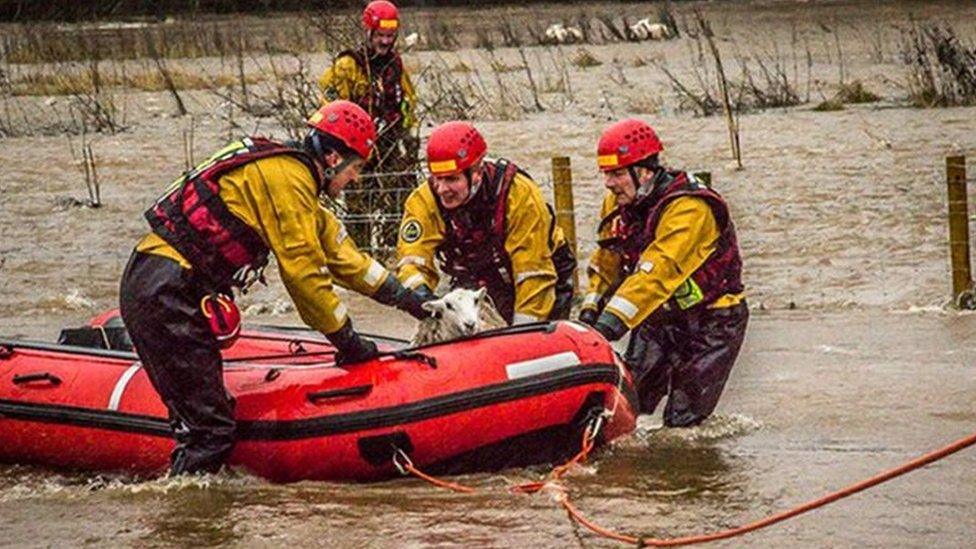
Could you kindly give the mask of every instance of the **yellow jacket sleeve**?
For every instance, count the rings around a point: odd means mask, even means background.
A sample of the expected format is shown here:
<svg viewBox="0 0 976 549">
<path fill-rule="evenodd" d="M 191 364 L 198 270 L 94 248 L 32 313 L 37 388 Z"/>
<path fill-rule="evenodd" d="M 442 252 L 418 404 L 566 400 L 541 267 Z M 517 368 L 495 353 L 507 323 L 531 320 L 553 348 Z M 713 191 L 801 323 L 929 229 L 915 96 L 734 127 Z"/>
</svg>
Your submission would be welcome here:
<svg viewBox="0 0 976 549">
<path fill-rule="evenodd" d="M 326 267 L 339 285 L 365 295 L 372 296 L 387 279 L 390 275 L 386 268 L 377 261 L 359 249 L 354 241 L 349 235 L 341 221 L 329 210 L 321 208 L 325 221 L 318 238 L 325 253 Z"/>
<path fill-rule="evenodd" d="M 328 68 L 319 79 L 319 85 L 321 96 L 321 103 L 326 104 L 339 99 L 349 100 L 355 102 L 369 93 L 369 82 L 368 75 L 359 67 L 354 58 L 348 55 L 344 55 L 335 59 L 333 65 Z"/>
<path fill-rule="evenodd" d="M 702 199 L 694 197 L 678 197 L 665 207 L 655 232 L 655 238 L 642 252 L 634 273 L 627 277 L 607 303 L 604 310 L 619 318 L 629 329 L 633 329 L 669 299 L 675 292 L 706 260 L 715 251 L 719 234 L 717 223 L 708 204 Z"/>
<path fill-rule="evenodd" d="M 291 297 L 301 318 L 311 327 L 325 334 L 330 334 L 340 329 L 347 321 L 347 311 L 334 290 L 325 252 L 320 241 L 320 235 L 325 231 L 328 220 L 318 201 L 315 183 L 307 167 L 294 157 L 279 155 L 251 162 L 224 175 L 220 180 L 220 194 L 231 213 L 252 227 L 264 240 L 276 258 L 283 283 Z"/>
<path fill-rule="evenodd" d="M 506 219 L 507 230 L 505 248 L 511 261 L 515 294 L 513 324 L 540 321 L 547 318 L 555 301 L 555 287 L 557 276 L 552 259 L 552 249 L 550 245 L 550 229 L 553 224 L 552 215 L 537 185 L 520 173 L 515 176 L 509 191 Z"/>
<path fill-rule="evenodd" d="M 436 288 L 439 281 L 439 272 L 435 260 L 436 249 L 445 239 L 446 227 L 438 208 L 432 191 L 428 183 L 424 183 L 410 194 L 404 205 L 404 212 L 398 236 L 396 276 L 405 287 L 413 289 L 425 284 L 431 290 Z"/>
<path fill-rule="evenodd" d="M 580 310 L 598 310 L 601 299 L 608 291 L 617 284 L 622 271 L 622 258 L 619 254 L 608 249 L 598 246 L 591 256 L 587 268 L 588 289 Z M 606 192 L 601 208 L 600 220 L 604 219 L 616 209 L 616 199 L 612 192 Z M 608 226 L 599 231 L 598 240 L 610 237 L 610 227 Z"/>
</svg>

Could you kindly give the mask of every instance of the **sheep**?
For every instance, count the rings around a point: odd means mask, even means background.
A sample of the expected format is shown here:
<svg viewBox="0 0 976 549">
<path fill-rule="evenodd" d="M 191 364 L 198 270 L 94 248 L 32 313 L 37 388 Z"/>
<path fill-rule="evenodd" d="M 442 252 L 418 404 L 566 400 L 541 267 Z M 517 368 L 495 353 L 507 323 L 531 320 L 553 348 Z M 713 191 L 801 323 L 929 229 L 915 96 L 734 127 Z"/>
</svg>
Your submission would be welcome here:
<svg viewBox="0 0 976 549">
<path fill-rule="evenodd" d="M 421 36 L 417 32 L 413 32 L 403 37 L 401 41 L 401 45 L 404 50 L 408 50 L 412 48 L 418 44 L 421 40 Z"/>
<path fill-rule="evenodd" d="M 424 303 L 422 307 L 431 313 L 431 317 L 421 320 L 412 341 L 413 346 L 439 342 L 474 334 L 486 329 L 507 326 L 506 322 L 500 316 L 487 294 L 486 289 L 472 290 L 457 288 L 440 298 Z"/>
<path fill-rule="evenodd" d="M 634 40 L 640 41 L 645 40 L 664 40 L 670 38 L 670 30 L 666 25 L 659 23 L 653 23 L 650 18 L 644 18 L 629 27 L 630 34 Z"/>
<path fill-rule="evenodd" d="M 570 26 L 568 27 L 560 23 L 555 23 L 546 28 L 545 35 L 549 43 L 558 44 L 571 44 L 583 41 L 584 36 L 580 28 Z"/>
</svg>

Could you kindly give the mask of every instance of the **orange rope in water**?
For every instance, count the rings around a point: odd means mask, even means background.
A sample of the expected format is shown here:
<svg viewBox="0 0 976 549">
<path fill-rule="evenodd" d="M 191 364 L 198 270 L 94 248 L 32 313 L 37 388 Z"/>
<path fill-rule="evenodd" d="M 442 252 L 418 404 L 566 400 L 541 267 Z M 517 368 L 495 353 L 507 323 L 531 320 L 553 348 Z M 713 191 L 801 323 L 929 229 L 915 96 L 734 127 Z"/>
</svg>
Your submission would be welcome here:
<svg viewBox="0 0 976 549">
<path fill-rule="evenodd" d="M 703 543 L 736 537 L 786 520 L 862 491 L 927 465 L 976 444 L 976 433 L 867 479 L 780 513 L 734 528 L 713 533 L 666 539 L 638 537 L 615 532 L 588 519 L 573 505 L 566 490 L 553 482 L 560 479 L 575 465 L 584 462 L 595 445 L 595 430 L 588 427 L 584 432 L 580 451 L 566 463 L 554 468 L 544 480 L 516 485 L 509 490 L 514 493 L 531 494 L 538 492 L 547 486 L 555 486 L 560 492 L 558 499 L 570 518 L 597 534 L 610 539 L 640 546 L 671 547 Z M 415 468 L 404 452 L 394 457 L 394 464 L 405 474 L 412 474 L 434 485 L 462 493 L 477 493 L 477 489 L 435 478 Z"/>
<path fill-rule="evenodd" d="M 595 435 L 591 435 L 591 431 L 588 426 L 583 434 L 580 452 L 564 464 L 556 467 L 551 471 L 547 478 L 541 481 L 525 483 L 511 487 L 510 491 L 514 493 L 531 494 L 536 493 L 552 482 L 558 480 L 575 465 L 581 463 L 585 462 L 595 443 Z"/>
<path fill-rule="evenodd" d="M 538 492 L 548 484 L 562 477 L 573 465 L 585 461 L 588 455 L 594 446 L 596 436 L 591 436 L 591 430 L 588 426 L 584 431 L 580 452 L 563 465 L 554 468 L 546 478 L 541 481 L 521 484 L 511 487 L 510 491 L 516 493 L 530 494 Z M 394 464 L 403 474 L 411 474 L 433 485 L 462 493 L 477 493 L 477 489 L 472 487 L 439 479 L 423 472 L 416 468 L 405 453 L 398 451 L 394 458 Z"/>
<path fill-rule="evenodd" d="M 411 474 L 436 486 L 462 493 L 474 493 L 478 491 L 475 488 L 447 481 L 428 475 L 417 469 L 415 467 L 411 462 L 407 464 L 403 465 L 403 469 Z"/>
<path fill-rule="evenodd" d="M 568 496 L 561 498 L 561 503 L 571 518 L 599 535 L 615 540 L 640 546 L 671 547 L 709 542 L 734 537 L 766 527 L 818 508 L 915 470 L 976 444 L 976 433 L 882 473 L 791 509 L 742 526 L 715 533 L 667 539 L 649 538 L 641 538 L 617 533 L 602 527 L 583 517 L 569 500 Z"/>
</svg>

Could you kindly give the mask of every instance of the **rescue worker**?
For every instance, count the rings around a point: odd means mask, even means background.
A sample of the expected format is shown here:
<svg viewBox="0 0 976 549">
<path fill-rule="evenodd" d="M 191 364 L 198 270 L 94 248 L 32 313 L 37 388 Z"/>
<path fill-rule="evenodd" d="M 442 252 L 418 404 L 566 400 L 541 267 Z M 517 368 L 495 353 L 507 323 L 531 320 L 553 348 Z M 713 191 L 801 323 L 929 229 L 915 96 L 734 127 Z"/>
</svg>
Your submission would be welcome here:
<svg viewBox="0 0 976 549">
<path fill-rule="evenodd" d="M 220 340 L 234 336 L 234 321 L 240 319 L 231 297 L 233 287 L 245 292 L 260 276 L 271 252 L 275 256 L 283 282 L 304 322 L 323 333 L 337 349 L 337 365 L 365 361 L 378 355 L 376 345 L 358 334 L 333 288 L 333 277 L 385 304 L 397 306 L 419 318 L 427 316 L 419 296 L 407 290 L 381 266 L 358 253 L 333 215 L 319 206 L 319 192 L 334 196 L 356 179 L 373 145 L 376 130 L 369 116 L 355 104 L 339 100 L 324 107 L 311 117 L 305 141 L 290 146 L 254 136 L 234 142 L 176 180 L 145 214 L 152 231 L 138 243 L 123 274 L 120 291 L 121 314 L 149 378 L 169 410 L 177 444 L 171 456 L 171 474 L 214 472 L 222 466 L 234 443 L 233 401 L 223 386 Z"/>
<path fill-rule="evenodd" d="M 511 324 L 567 318 L 573 293 L 573 277 L 576 260 L 550 207 L 529 175 L 507 160 L 486 160 L 487 146 L 481 134 L 470 123 L 454 121 L 435 128 L 429 138 L 426 151 L 430 178 L 407 197 L 399 233 L 397 275 L 404 285 L 427 295 L 439 282 L 439 269 L 450 276 L 452 287 L 485 288 L 503 318 Z"/>
<path fill-rule="evenodd" d="M 713 413 L 744 339 L 748 316 L 741 278 L 742 265 L 735 231 L 728 207 L 720 195 L 687 173 L 662 167 L 658 158 L 663 147 L 653 128 L 639 119 L 625 119 L 606 128 L 598 143 L 598 163 L 606 189 L 598 232 L 598 246 L 588 266 L 589 289 L 579 317 L 612 342 L 633 331 L 624 359 L 631 368 L 637 385 L 642 413 L 652 414 L 663 396 L 669 396 L 663 413 L 665 426 L 683 427 L 696 425 Z"/>
<path fill-rule="evenodd" d="M 364 8 L 362 21 L 365 32 L 363 47 L 342 51 L 337 55 L 332 66 L 325 71 L 319 81 L 323 102 L 345 99 L 357 103 L 369 113 L 377 127 L 378 136 L 375 155 L 365 168 L 370 174 L 359 192 L 347 197 L 345 203 L 347 209 L 362 220 L 348 226 L 357 240 L 392 248 L 396 241 L 396 225 L 374 220 L 369 214 L 400 213 L 403 195 L 391 189 L 414 189 L 418 183 L 414 172 L 419 171 L 417 155 L 419 140 L 414 134 L 416 97 L 412 82 L 395 47 L 400 25 L 398 10 L 394 4 L 385 0 L 374 0 Z M 382 173 L 398 175 L 374 175 Z"/>
<path fill-rule="evenodd" d="M 380 138 L 377 144 L 382 145 L 385 133 L 395 134 L 412 129 L 416 122 L 414 110 L 416 101 L 414 88 L 400 56 L 395 47 L 400 24 L 398 11 L 395 5 L 385 0 L 373 0 L 363 10 L 363 26 L 366 34 L 363 48 L 344 50 L 337 55 L 332 66 L 320 77 L 319 84 L 325 103 L 341 99 L 355 102 L 368 112 L 376 124 Z"/>
</svg>

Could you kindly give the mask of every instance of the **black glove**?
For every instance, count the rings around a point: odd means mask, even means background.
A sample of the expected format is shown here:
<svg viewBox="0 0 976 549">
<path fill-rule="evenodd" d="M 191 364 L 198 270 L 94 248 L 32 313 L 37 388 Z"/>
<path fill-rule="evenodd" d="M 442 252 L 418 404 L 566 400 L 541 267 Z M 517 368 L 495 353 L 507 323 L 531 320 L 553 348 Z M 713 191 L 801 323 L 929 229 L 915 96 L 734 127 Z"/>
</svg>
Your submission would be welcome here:
<svg viewBox="0 0 976 549">
<path fill-rule="evenodd" d="M 436 299 L 434 295 L 426 286 L 422 285 L 416 290 L 411 290 L 404 288 L 403 292 L 399 295 L 396 305 L 397 308 L 406 312 L 418 320 L 423 320 L 431 316 L 431 312 L 422 308 L 423 303 Z"/>
<path fill-rule="evenodd" d="M 605 311 L 598 318 L 593 326 L 604 338 L 611 342 L 620 339 L 627 331 L 627 327 L 619 318 L 612 314 Z"/>
<path fill-rule="evenodd" d="M 382 304 L 395 307 L 409 314 L 418 320 L 422 320 L 429 317 L 430 313 L 421 307 L 423 303 L 435 299 L 434 295 L 425 285 L 421 285 L 417 290 L 411 290 L 403 286 L 393 275 L 389 275 L 387 279 L 373 295 L 373 299 Z"/>
<path fill-rule="evenodd" d="M 326 334 L 327 339 L 336 347 L 335 364 L 341 366 L 367 361 L 378 356 L 379 352 L 375 343 L 362 337 L 352 329 L 352 320 L 348 320 L 344 326 L 332 334 Z"/>
<path fill-rule="evenodd" d="M 579 322 L 586 324 L 590 326 L 594 326 L 597 321 L 599 314 L 596 309 L 583 309 L 579 314 L 578 318 Z"/>
</svg>

